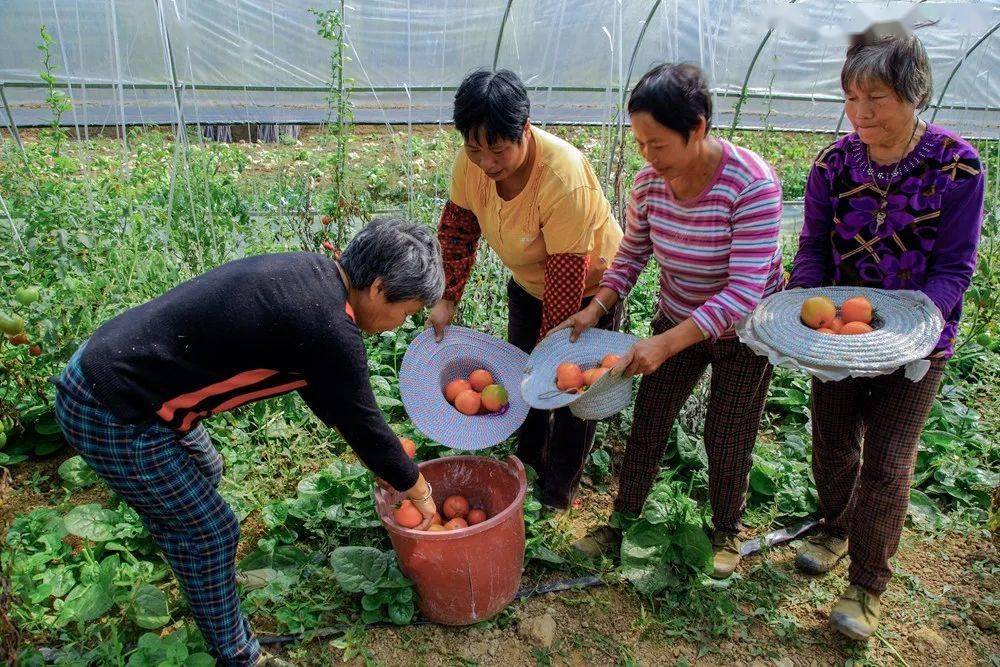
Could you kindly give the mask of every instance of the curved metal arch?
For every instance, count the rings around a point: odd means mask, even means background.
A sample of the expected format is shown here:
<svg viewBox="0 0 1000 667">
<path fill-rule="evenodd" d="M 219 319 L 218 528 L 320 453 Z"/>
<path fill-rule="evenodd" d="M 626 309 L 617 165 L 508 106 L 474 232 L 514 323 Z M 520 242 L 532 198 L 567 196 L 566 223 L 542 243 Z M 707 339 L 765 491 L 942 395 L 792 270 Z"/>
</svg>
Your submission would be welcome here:
<svg viewBox="0 0 1000 667">
<path fill-rule="evenodd" d="M 174 96 L 174 100 L 178 123 L 178 134 L 184 134 L 185 122 L 183 112 L 183 105 L 181 99 L 181 92 L 183 88 L 178 77 L 169 30 L 167 26 L 160 0 L 155 0 L 155 4 L 158 14 L 159 26 L 164 43 L 164 52 L 166 63 L 170 72 Z"/>
<path fill-rule="evenodd" d="M 934 122 L 943 101 L 944 96 L 954 77 L 958 71 L 976 49 L 983 43 L 995 32 L 1000 28 L 1000 22 L 998 22 L 978 39 L 955 64 L 941 91 L 931 117 L 931 122 Z"/>
<path fill-rule="evenodd" d="M 730 128 L 728 138 L 731 139 L 737 127 L 743 105 L 747 97 L 748 84 L 759 57 L 773 33 L 774 29 L 770 28 L 765 34 L 758 46 L 750 62 L 742 85 L 740 94 L 734 112 L 734 116 L 732 124 Z M 798 0 L 790 0 L 789 5 L 795 4 Z"/>
<path fill-rule="evenodd" d="M 513 0 L 507 0 L 503 17 L 500 25 L 492 63 L 492 70 L 495 71 L 497 67 L 500 50 L 506 24 L 508 20 Z"/>
<path fill-rule="evenodd" d="M 618 112 L 618 117 L 616 141 L 612 148 L 611 154 L 613 154 L 622 140 L 626 99 L 630 88 L 630 84 L 638 52 L 647 30 L 654 16 L 663 0 L 655 0 L 642 26 L 638 35 L 631 54 L 625 79 L 622 83 L 620 100 Z"/>
<path fill-rule="evenodd" d="M 626 100 L 630 87 L 630 83 L 639 49 L 649 26 L 663 0 L 655 0 L 639 32 L 631 54 L 625 80 L 622 82 L 618 113 L 617 130 L 608 156 L 617 156 L 609 159 L 609 172 L 612 159 L 616 161 L 614 188 L 617 208 L 621 209 L 623 199 L 621 187 L 621 178 L 624 166 L 624 120 Z M 622 218 L 621 210 L 616 210 L 615 213 L 621 225 Z M 610 172 L 605 180 L 609 180 Z"/>
<path fill-rule="evenodd" d="M 621 108 L 619 111 L 619 118 L 623 118 L 624 103 L 630 87 L 630 82 L 638 52 L 647 30 L 658 9 L 661 4 L 661 0 L 656 0 L 651 8 L 641 29 L 631 54 L 625 80 L 621 92 Z"/>
</svg>

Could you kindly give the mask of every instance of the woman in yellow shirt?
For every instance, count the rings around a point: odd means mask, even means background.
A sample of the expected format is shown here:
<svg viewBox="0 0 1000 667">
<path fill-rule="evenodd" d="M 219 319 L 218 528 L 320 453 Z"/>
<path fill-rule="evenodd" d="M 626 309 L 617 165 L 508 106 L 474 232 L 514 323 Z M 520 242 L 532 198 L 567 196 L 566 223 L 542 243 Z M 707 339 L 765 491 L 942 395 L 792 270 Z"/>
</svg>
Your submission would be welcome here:
<svg viewBox="0 0 1000 667">
<path fill-rule="evenodd" d="M 450 198 L 442 213 L 438 234 L 442 249 L 446 278 L 446 292 L 428 316 L 441 341 L 474 264 L 479 237 L 483 237 L 513 274 L 508 286 L 509 313 L 508 340 L 528 353 L 549 330 L 590 302 L 608 265 L 617 252 L 622 233 L 590 163 L 574 146 L 530 124 L 530 103 L 523 82 L 510 70 L 479 70 L 466 77 L 455 94 L 454 121 L 465 142 L 454 164 Z M 565 408 L 556 411 L 551 431 L 548 411 L 532 410 L 518 433 L 518 456 L 537 470 L 542 502 L 554 508 L 568 508 L 573 501 L 597 424 L 579 420 Z M 617 330 L 621 323 L 621 307 L 607 309 L 598 327 Z"/>
</svg>

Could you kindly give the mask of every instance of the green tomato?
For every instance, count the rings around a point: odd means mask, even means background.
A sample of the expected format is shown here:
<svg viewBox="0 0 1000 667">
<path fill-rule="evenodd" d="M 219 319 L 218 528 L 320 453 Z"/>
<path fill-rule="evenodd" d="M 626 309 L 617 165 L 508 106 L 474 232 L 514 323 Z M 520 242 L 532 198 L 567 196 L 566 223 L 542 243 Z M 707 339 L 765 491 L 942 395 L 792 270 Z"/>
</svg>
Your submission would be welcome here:
<svg viewBox="0 0 1000 667">
<path fill-rule="evenodd" d="M 39 288 L 35 287 L 24 287 L 19 289 L 15 293 L 15 300 L 22 305 L 26 306 L 39 300 L 40 296 Z"/>
<path fill-rule="evenodd" d="M 0 332 L 12 336 L 16 336 L 24 331 L 25 323 L 22 317 L 16 315 L 10 316 L 0 312 Z"/>
<path fill-rule="evenodd" d="M 7 441 L 7 437 L 6 433 L 2 432 L 0 432 L 0 448 L 1 450 L 5 446 Z"/>
<path fill-rule="evenodd" d="M 977 343 L 982 347 L 987 349 L 991 349 L 991 345 L 992 341 L 991 337 L 989 333 L 984 332 L 978 335 L 976 339 Z"/>
</svg>

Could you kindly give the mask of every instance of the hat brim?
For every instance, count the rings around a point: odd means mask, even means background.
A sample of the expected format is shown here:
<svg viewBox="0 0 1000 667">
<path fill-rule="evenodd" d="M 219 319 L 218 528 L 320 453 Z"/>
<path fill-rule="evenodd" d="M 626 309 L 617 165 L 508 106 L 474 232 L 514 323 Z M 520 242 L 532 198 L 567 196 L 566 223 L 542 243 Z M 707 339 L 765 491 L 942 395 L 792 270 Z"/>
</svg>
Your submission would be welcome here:
<svg viewBox="0 0 1000 667">
<path fill-rule="evenodd" d="M 403 358 L 399 376 L 400 389 L 404 407 L 414 426 L 430 439 L 453 449 L 472 451 L 493 446 L 509 438 L 526 419 L 529 407 L 517 390 L 528 359 L 527 354 L 510 344 L 481 332 L 457 326 L 448 326 L 440 343 L 436 341 L 433 329 L 427 329 L 412 341 Z M 472 371 L 480 368 L 489 371 L 496 382 L 507 389 L 509 404 L 505 411 L 476 415 L 464 415 L 446 400 L 444 390 L 448 383 L 456 379 L 466 379 Z"/>
<path fill-rule="evenodd" d="M 624 378 L 612 372 L 606 373 L 583 393 L 572 393 L 559 390 L 556 384 L 556 370 L 563 362 L 573 362 L 585 370 L 599 366 L 604 356 L 610 353 L 618 355 L 625 355 L 638 340 L 635 336 L 619 332 L 592 328 L 582 332 L 575 342 L 569 341 L 570 329 L 563 329 L 555 332 L 543 339 L 530 355 L 521 384 L 521 393 L 527 404 L 536 409 L 552 410 L 567 406 L 587 396 L 594 397 L 600 393 L 613 391 L 623 383 L 631 384 L 631 378 Z"/>
<path fill-rule="evenodd" d="M 831 286 L 818 288 L 785 290 L 766 297 L 751 314 L 737 325 L 736 330 L 740 340 L 761 356 L 768 356 L 773 364 L 804 370 L 821 379 L 842 379 L 846 377 L 868 377 L 890 373 L 901 367 L 927 357 L 937 345 L 944 322 L 936 306 L 922 292 L 847 286 Z M 851 297 L 864 296 L 872 303 L 874 332 L 857 335 L 831 335 L 812 330 L 800 321 L 800 313 L 804 300 L 817 296 L 826 296 L 839 305 Z"/>
</svg>

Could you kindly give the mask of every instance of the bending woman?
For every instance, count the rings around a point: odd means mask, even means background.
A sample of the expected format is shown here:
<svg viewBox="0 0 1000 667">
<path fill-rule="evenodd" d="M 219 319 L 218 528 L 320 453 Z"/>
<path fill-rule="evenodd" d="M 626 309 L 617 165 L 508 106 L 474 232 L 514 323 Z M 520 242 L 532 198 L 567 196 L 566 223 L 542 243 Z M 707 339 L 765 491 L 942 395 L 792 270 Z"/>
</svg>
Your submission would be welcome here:
<svg viewBox="0 0 1000 667">
<path fill-rule="evenodd" d="M 371 388 L 362 334 L 393 330 L 408 316 L 437 301 L 444 289 L 439 244 L 425 227 L 400 221 L 375 221 L 357 234 L 338 262 L 318 254 L 301 252 L 258 256 L 231 262 L 193 279 L 108 321 L 75 353 L 57 382 L 56 416 L 69 442 L 106 483 L 137 511 L 172 568 L 213 656 L 224 665 L 253 665 L 262 659 L 259 645 L 238 605 L 235 557 L 240 533 L 239 520 L 215 488 L 222 478 L 222 461 L 200 422 L 207 417 L 264 398 L 296 390 L 324 423 L 337 430 L 374 474 L 413 500 L 428 525 L 436 509 L 428 486 L 379 411 Z"/>
</svg>

